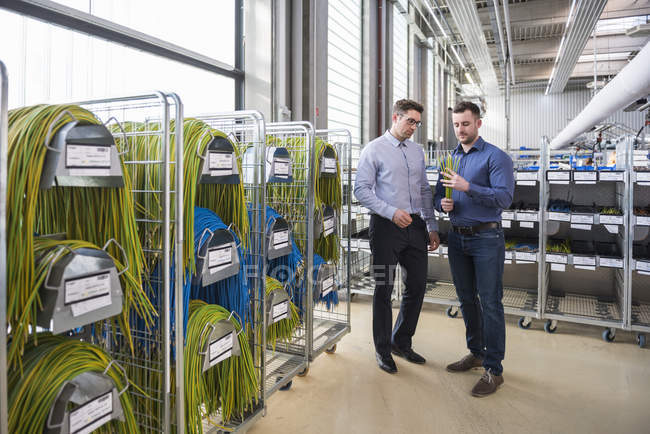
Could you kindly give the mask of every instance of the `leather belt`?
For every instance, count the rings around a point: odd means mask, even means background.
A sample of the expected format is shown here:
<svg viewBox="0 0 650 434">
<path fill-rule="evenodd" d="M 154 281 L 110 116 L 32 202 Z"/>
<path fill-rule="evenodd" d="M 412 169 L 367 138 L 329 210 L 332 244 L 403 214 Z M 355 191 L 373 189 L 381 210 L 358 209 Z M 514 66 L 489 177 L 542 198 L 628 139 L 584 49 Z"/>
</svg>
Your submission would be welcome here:
<svg viewBox="0 0 650 434">
<path fill-rule="evenodd" d="M 452 230 L 457 233 L 465 235 L 472 235 L 485 230 L 492 229 L 501 229 L 501 223 L 497 222 L 488 222 L 472 226 L 452 226 Z"/>
</svg>

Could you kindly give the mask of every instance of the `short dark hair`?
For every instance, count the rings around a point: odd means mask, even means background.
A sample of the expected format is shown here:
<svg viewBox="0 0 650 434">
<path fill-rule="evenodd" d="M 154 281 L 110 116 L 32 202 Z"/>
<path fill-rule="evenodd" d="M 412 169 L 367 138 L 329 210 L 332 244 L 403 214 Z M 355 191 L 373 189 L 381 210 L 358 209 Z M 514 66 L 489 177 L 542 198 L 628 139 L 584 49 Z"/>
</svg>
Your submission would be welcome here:
<svg viewBox="0 0 650 434">
<path fill-rule="evenodd" d="M 407 99 L 401 99 L 396 101 L 393 107 L 393 113 L 405 113 L 411 110 L 415 110 L 422 114 L 424 110 L 423 106 L 419 103 L 413 100 Z"/>
<path fill-rule="evenodd" d="M 458 113 L 463 113 L 468 110 L 472 112 L 476 118 L 480 118 L 480 111 L 479 107 L 475 104 L 469 101 L 461 101 L 455 105 L 453 109 L 453 113 L 460 114 Z"/>
</svg>

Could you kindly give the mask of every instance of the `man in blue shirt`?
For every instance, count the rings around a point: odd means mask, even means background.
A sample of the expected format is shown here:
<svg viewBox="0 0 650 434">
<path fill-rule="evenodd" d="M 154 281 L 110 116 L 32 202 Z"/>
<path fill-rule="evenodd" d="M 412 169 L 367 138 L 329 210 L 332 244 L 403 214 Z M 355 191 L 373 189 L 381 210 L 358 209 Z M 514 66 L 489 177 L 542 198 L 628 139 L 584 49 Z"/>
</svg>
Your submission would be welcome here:
<svg viewBox="0 0 650 434">
<path fill-rule="evenodd" d="M 482 124 L 479 108 L 471 102 L 460 102 L 454 108 L 452 117 L 455 133 L 460 142 L 453 152 L 453 157 L 459 158 L 458 172 L 448 169 L 441 174 L 434 197 L 436 209 L 449 213 L 451 226 L 448 237 L 448 254 L 451 271 L 466 329 L 466 340 L 470 353 L 459 361 L 446 366 L 449 372 L 459 372 L 482 366 L 486 371 L 472 390 L 472 395 L 479 397 L 494 393 L 503 382 L 502 367 L 505 351 L 505 327 L 502 280 L 504 267 L 505 245 L 503 230 L 501 226 L 501 211 L 511 205 L 514 191 L 513 161 L 506 153 L 479 137 L 478 130 Z M 452 188 L 452 199 L 445 198 L 445 187 Z"/>
<path fill-rule="evenodd" d="M 430 250 L 435 250 L 440 243 L 433 207 L 433 195 L 426 176 L 423 148 L 409 139 L 419 125 L 423 108 L 419 103 L 409 100 L 399 100 L 394 104 L 391 129 L 364 147 L 359 159 L 354 190 L 354 194 L 361 204 L 372 212 L 369 230 L 374 276 L 376 284 L 373 300 L 373 335 L 378 366 L 386 372 L 393 373 L 398 371 L 390 352 L 414 363 L 423 364 L 426 360 L 412 349 L 412 338 L 415 332 L 425 292 L 427 269 L 427 243 Z M 405 288 L 397 321 L 392 329 L 391 295 L 393 288 L 394 274 L 398 261 L 405 273 Z"/>
</svg>

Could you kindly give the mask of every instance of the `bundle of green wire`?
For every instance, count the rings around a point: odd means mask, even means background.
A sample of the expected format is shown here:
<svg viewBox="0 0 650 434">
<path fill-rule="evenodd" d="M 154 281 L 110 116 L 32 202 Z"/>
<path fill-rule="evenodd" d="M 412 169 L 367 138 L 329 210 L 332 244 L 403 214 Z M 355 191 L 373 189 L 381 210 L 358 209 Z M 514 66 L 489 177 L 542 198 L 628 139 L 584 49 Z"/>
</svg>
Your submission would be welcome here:
<svg viewBox="0 0 650 434">
<path fill-rule="evenodd" d="M 19 329 L 26 333 L 28 325 L 36 326 L 36 311 L 33 299 L 38 283 L 35 261 L 35 233 L 48 234 L 65 232 L 68 239 L 84 240 L 95 245 L 104 245 L 108 239 L 115 239 L 124 249 L 129 266 L 129 271 L 121 276 L 124 298 L 124 307 L 118 321 L 131 346 L 129 316 L 133 310 L 149 324 L 155 313 L 142 287 L 140 280 L 144 265 L 144 258 L 137 232 L 133 199 L 131 193 L 131 181 L 127 170 L 122 163 L 124 188 L 83 187 L 54 187 L 40 191 L 39 186 L 47 150 L 45 144 L 50 127 L 52 136 L 67 123 L 76 119 L 81 124 L 99 124 L 98 119 L 88 111 L 73 105 L 39 105 L 14 110 L 9 113 L 9 129 L 7 215 L 8 251 L 13 253 L 8 256 L 8 293 L 7 318 L 12 330 Z M 25 336 L 14 336 L 10 353 L 9 363 L 14 364 L 21 351 Z M 121 258 L 121 253 L 115 245 L 111 245 L 109 251 L 113 257 Z M 65 111 L 73 115 L 75 119 L 71 118 Z"/>
<path fill-rule="evenodd" d="M 288 343 L 292 340 L 295 329 L 300 325 L 300 316 L 297 308 L 293 302 L 289 298 L 289 308 L 287 318 L 275 322 L 267 327 L 266 334 L 266 343 L 271 345 L 274 351 L 278 342 Z M 267 299 L 270 294 L 275 291 L 286 291 L 285 287 L 277 280 L 268 276 L 266 278 L 266 291 Z"/>
<path fill-rule="evenodd" d="M 224 424 L 234 417 L 243 417 L 245 411 L 251 409 L 258 399 L 258 381 L 248 340 L 245 333 L 240 333 L 237 338 L 241 349 L 241 356 L 232 356 L 203 372 L 203 357 L 200 353 L 208 347 L 210 334 L 205 332 L 205 324 L 215 324 L 220 321 L 230 321 L 238 333 L 241 329 L 241 325 L 227 310 L 218 305 L 210 305 L 194 299 L 190 304 L 190 314 L 187 327 L 187 334 L 184 360 L 185 366 L 185 402 L 186 432 L 191 433 L 202 433 L 202 421 L 220 409 Z"/>
<path fill-rule="evenodd" d="M 460 157 L 454 156 L 448 152 L 441 160 L 440 162 L 441 176 L 448 177 L 446 174 L 449 170 L 456 172 L 458 171 L 460 164 Z M 445 187 L 445 196 L 448 200 L 452 198 L 452 193 L 453 189 L 450 187 Z"/>
<path fill-rule="evenodd" d="M 184 140 L 184 169 L 183 177 L 184 193 L 183 201 L 184 223 L 183 268 L 195 274 L 194 241 L 194 206 L 199 206 L 216 212 L 226 224 L 231 224 L 238 233 L 245 247 L 248 241 L 249 225 L 245 195 L 241 175 L 239 184 L 199 184 L 203 162 L 207 147 L 214 137 L 228 138 L 226 134 L 211 127 L 201 120 L 189 118 L 184 120 L 183 130 Z M 163 153 L 159 123 L 140 124 L 136 123 L 126 123 L 123 127 L 128 133 L 133 132 L 143 133 L 128 138 L 130 151 L 127 159 L 133 161 L 162 161 Z M 162 167 L 159 163 L 150 165 L 138 165 L 134 182 L 138 191 L 147 190 L 152 191 L 159 190 L 162 185 Z M 143 218 L 150 219 L 162 215 L 162 198 L 156 193 L 138 193 L 136 197 L 137 207 Z M 159 249 L 162 247 L 162 234 L 156 233 L 158 227 L 144 223 L 142 226 L 143 238 L 150 240 L 149 244 Z M 176 161 L 176 135 L 170 134 L 170 161 Z M 237 148 L 233 145 L 240 175 L 241 163 Z M 176 172 L 172 170 L 170 174 L 170 184 L 174 189 Z M 175 121 L 170 123 L 171 133 L 175 132 Z M 151 270 L 155 269 L 155 264 L 149 264 Z M 175 232 L 172 227 L 172 245 Z M 175 219 L 173 211 L 171 218 Z"/>
<path fill-rule="evenodd" d="M 329 206 L 333 208 L 339 221 L 341 217 L 342 201 L 341 170 L 338 155 L 335 148 L 330 144 L 319 138 L 316 138 L 315 145 L 314 184 L 315 213 L 322 213 L 325 205 Z M 327 261 L 331 261 L 338 263 L 340 256 L 340 245 L 338 232 L 336 232 L 326 237 L 322 235 L 315 242 L 315 252 Z M 336 156 L 336 177 L 325 177 L 320 175 L 321 167 L 321 158 L 324 154 L 326 149 L 330 149 Z"/>
<path fill-rule="evenodd" d="M 8 418 L 9 432 L 16 433 L 38 433 L 44 431 L 49 413 L 64 383 L 75 378 L 80 374 L 89 372 L 104 373 L 112 360 L 102 349 L 89 343 L 43 333 L 38 338 L 38 346 L 33 335 L 26 344 L 23 362 L 24 370 L 22 374 L 16 368 L 10 369 L 8 374 L 9 392 L 9 414 Z M 136 433 L 140 431 L 135 419 L 129 393 L 123 393 L 119 399 L 123 410 L 125 421 L 112 421 L 95 431 L 101 433 L 117 432 L 127 434 Z M 106 372 L 119 392 L 126 387 L 123 376 L 117 365 L 113 364 Z"/>
</svg>

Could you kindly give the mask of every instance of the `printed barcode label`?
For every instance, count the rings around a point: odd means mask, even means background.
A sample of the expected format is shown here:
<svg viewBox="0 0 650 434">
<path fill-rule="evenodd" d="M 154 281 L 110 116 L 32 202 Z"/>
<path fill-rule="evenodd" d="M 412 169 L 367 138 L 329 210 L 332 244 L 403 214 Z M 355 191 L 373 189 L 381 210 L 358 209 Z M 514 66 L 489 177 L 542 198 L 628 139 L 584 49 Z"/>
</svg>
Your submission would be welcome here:
<svg viewBox="0 0 650 434">
<path fill-rule="evenodd" d="M 636 172 L 636 180 L 639 181 L 650 181 L 650 172 Z"/>
<path fill-rule="evenodd" d="M 286 300 L 282 302 L 274 305 L 273 304 L 272 311 L 273 323 L 287 318 L 288 314 L 289 301 Z"/>
<path fill-rule="evenodd" d="M 111 159 L 110 146 L 106 146 L 67 144 L 66 147 L 66 168 L 87 168 L 106 169 L 111 167 Z"/>
<path fill-rule="evenodd" d="M 571 224 L 571 228 L 574 229 L 581 230 L 585 230 L 590 231 L 591 229 L 591 225 L 585 224 Z"/>
<path fill-rule="evenodd" d="M 599 258 L 599 265 L 603 267 L 616 268 L 623 268 L 623 261 L 622 259 L 614 258 L 601 258 L 603 257 Z"/>
<path fill-rule="evenodd" d="M 538 221 L 538 213 L 524 212 L 517 212 L 516 216 L 517 220 L 522 221 L 529 221 L 533 222 L 534 221 Z"/>
<path fill-rule="evenodd" d="M 597 179 L 597 172 L 591 171 L 574 171 L 574 181 L 596 181 Z"/>
<path fill-rule="evenodd" d="M 289 166 L 290 160 L 286 159 L 277 158 L 275 159 L 274 160 L 274 175 L 280 177 L 288 177 L 289 173 Z"/>
<path fill-rule="evenodd" d="M 600 224 L 608 224 L 621 225 L 625 222 L 623 216 L 611 215 L 606 215 L 600 214 L 599 219 Z"/>
<path fill-rule="evenodd" d="M 534 222 L 532 221 L 520 221 L 519 224 L 520 227 L 523 228 L 534 228 Z"/>
<path fill-rule="evenodd" d="M 324 235 L 326 237 L 330 235 L 334 232 L 334 216 L 330 216 L 325 218 L 323 223 Z"/>
<path fill-rule="evenodd" d="M 210 249 L 208 252 L 208 266 L 210 273 L 214 273 L 232 264 L 232 250 L 230 245 L 224 246 L 220 246 L 216 248 Z"/>
<path fill-rule="evenodd" d="M 600 181 L 624 181 L 624 173 L 622 172 L 613 172 L 603 171 L 599 173 L 599 177 Z"/>
<path fill-rule="evenodd" d="M 511 251 L 506 251 L 505 254 L 505 258 L 511 260 L 513 257 L 513 252 Z"/>
<path fill-rule="evenodd" d="M 502 214 L 502 219 L 509 220 L 514 220 L 515 213 L 511 211 L 503 211 Z"/>
<path fill-rule="evenodd" d="M 569 222 L 571 219 L 571 215 L 567 213 L 552 212 L 548 212 L 549 220 L 558 221 Z"/>
<path fill-rule="evenodd" d="M 64 305 L 71 305 L 72 315 L 76 317 L 101 308 L 111 304 L 111 287 L 110 272 L 106 272 L 80 278 L 64 280 Z"/>
<path fill-rule="evenodd" d="M 546 256 L 546 262 L 553 263 L 563 264 L 567 264 L 568 262 L 568 257 L 565 255 L 555 254 L 551 254 L 547 253 Z"/>
<path fill-rule="evenodd" d="M 234 340 L 234 332 L 231 332 L 209 344 L 209 363 L 211 367 L 224 360 L 232 356 L 232 351 Z"/>
<path fill-rule="evenodd" d="M 554 271 L 565 272 L 566 268 L 566 265 L 564 264 L 556 263 L 552 263 L 551 266 L 551 271 Z"/>
<path fill-rule="evenodd" d="M 588 224 L 592 224 L 594 223 L 594 219 L 593 215 L 592 215 L 571 214 L 571 223 Z"/>
<path fill-rule="evenodd" d="M 323 159 L 322 172 L 325 173 L 336 173 L 336 159 L 332 158 L 324 157 Z"/>
<path fill-rule="evenodd" d="M 275 249 L 279 249 L 288 246 L 288 230 L 282 230 L 278 231 L 273 232 L 273 245 Z"/>
<path fill-rule="evenodd" d="M 329 277 L 324 280 L 323 279 L 322 288 L 322 296 L 325 296 L 331 292 L 334 288 L 334 276 L 329 276 Z"/>
<path fill-rule="evenodd" d="M 650 271 L 650 261 L 638 261 L 637 259 L 636 264 L 636 270 L 643 271 Z"/>
<path fill-rule="evenodd" d="M 516 179 L 517 181 L 536 180 L 538 179 L 538 172 L 534 171 L 520 171 L 516 172 Z"/>
<path fill-rule="evenodd" d="M 581 269 L 591 271 L 595 271 L 595 266 L 588 266 L 576 265 L 575 268 L 577 269 Z"/>
<path fill-rule="evenodd" d="M 650 226 L 650 217 L 646 216 L 635 216 L 636 218 L 636 225 L 645 226 Z"/>
<path fill-rule="evenodd" d="M 511 228 L 511 220 L 502 220 L 502 227 L 505 228 Z"/>
<path fill-rule="evenodd" d="M 111 420 L 113 409 L 112 391 L 88 402 L 69 413 L 69 432 L 72 434 L 88 434 L 100 427 Z"/>
<path fill-rule="evenodd" d="M 208 167 L 210 171 L 212 176 L 220 176 L 231 175 L 233 170 L 233 157 L 232 153 L 214 152 L 209 152 Z"/>
<path fill-rule="evenodd" d="M 535 262 L 537 259 L 537 255 L 536 253 L 524 252 L 515 252 L 515 257 L 517 260 L 530 261 Z"/>
<path fill-rule="evenodd" d="M 570 179 L 570 172 L 566 171 L 548 171 L 547 174 L 547 179 L 550 181 L 569 181 Z"/>
<path fill-rule="evenodd" d="M 594 257 L 582 256 L 573 256 L 573 264 L 576 265 L 580 265 L 595 266 L 596 264 L 596 258 Z"/>
</svg>

